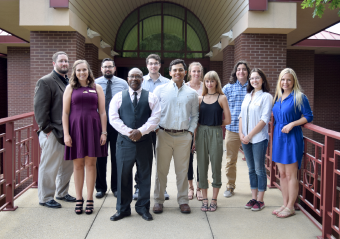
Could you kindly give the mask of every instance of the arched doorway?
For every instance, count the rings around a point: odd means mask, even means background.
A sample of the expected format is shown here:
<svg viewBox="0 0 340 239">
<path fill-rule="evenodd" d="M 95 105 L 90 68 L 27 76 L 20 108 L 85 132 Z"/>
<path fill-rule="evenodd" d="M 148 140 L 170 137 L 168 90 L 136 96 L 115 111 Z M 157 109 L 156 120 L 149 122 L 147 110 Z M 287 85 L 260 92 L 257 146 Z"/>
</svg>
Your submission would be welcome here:
<svg viewBox="0 0 340 239">
<path fill-rule="evenodd" d="M 136 9 L 128 15 L 121 25 L 116 36 L 115 47 L 115 51 L 120 55 L 115 57 L 118 77 L 126 79 L 128 71 L 133 67 L 138 67 L 142 70 L 144 74 L 148 73 L 146 66 L 145 58 L 150 54 L 155 53 L 161 56 L 162 62 L 162 66 L 159 72 L 164 76 L 170 78 L 168 66 L 173 59 L 179 58 L 184 59 L 188 66 L 192 61 L 200 61 L 206 72 L 209 68 L 210 59 L 204 56 L 210 51 L 208 36 L 200 20 L 189 10 L 177 4 L 166 2 L 156 2 L 150 4 L 144 5 Z"/>
</svg>

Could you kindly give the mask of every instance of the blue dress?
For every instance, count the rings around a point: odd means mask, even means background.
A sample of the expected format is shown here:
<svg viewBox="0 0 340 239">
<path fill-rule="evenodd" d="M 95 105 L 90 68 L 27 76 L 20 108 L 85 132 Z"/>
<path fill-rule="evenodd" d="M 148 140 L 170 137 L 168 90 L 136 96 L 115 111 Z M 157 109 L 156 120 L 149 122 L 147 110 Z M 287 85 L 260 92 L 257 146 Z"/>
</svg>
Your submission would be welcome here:
<svg viewBox="0 0 340 239">
<path fill-rule="evenodd" d="M 301 111 L 297 106 L 295 110 L 294 103 L 294 91 L 289 96 L 282 101 L 282 104 L 280 99 L 274 104 L 273 109 L 273 114 L 275 119 L 273 137 L 272 161 L 283 164 L 290 164 L 298 162 L 298 167 L 300 170 L 304 148 L 303 135 L 301 126 L 297 126 L 292 129 L 288 134 L 281 132 L 282 128 L 286 125 L 292 122 L 300 119 L 303 115 L 310 123 L 313 119 L 313 115 L 307 97 L 303 94 L 303 102 L 301 106 Z"/>
</svg>

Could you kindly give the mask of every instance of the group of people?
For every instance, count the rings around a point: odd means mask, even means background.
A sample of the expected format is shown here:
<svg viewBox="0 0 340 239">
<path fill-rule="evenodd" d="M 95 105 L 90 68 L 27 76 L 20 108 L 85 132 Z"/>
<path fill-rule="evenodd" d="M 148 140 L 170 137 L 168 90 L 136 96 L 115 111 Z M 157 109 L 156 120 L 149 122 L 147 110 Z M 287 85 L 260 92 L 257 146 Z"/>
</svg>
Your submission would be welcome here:
<svg viewBox="0 0 340 239">
<path fill-rule="evenodd" d="M 223 147 L 223 131 L 221 126 L 226 127 L 226 143 L 227 157 L 226 174 L 228 181 L 224 197 L 232 197 L 236 184 L 236 162 L 239 148 L 242 144 L 249 170 L 249 175 L 252 198 L 245 207 L 257 211 L 264 208 L 264 194 L 266 187 L 265 154 L 268 143 L 268 124 L 273 110 L 275 125 L 273 145 L 273 161 L 277 163 L 280 171 L 282 192 L 284 201 L 283 206 L 272 212 L 279 217 L 286 217 L 294 215 L 294 203 L 298 193 L 297 171 L 301 164 L 303 150 L 302 127 L 296 127 L 312 120 L 313 116 L 306 96 L 302 93 L 295 72 L 288 68 L 282 71 L 279 77 L 274 98 L 269 93 L 269 85 L 264 72 L 256 67 L 251 72 L 246 61 L 239 61 L 235 66 L 228 84 L 222 88 L 220 79 L 216 71 L 209 71 L 204 76 L 202 64 L 195 62 L 191 63 L 188 70 L 184 60 L 178 59 L 171 61 L 169 68 L 170 80 L 160 75 L 161 59 L 157 54 L 151 54 L 145 59 L 149 74 L 144 76 L 141 70 L 134 68 L 129 71 L 127 81 L 114 76 L 116 69 L 114 61 L 109 58 L 104 59 L 101 65 L 102 77 L 95 79 L 87 60 L 76 60 L 69 80 L 66 74 L 69 70 L 68 55 L 64 52 L 57 52 L 52 57 L 54 69 L 51 73 L 41 78 L 36 85 L 34 97 L 34 111 L 36 120 L 39 126 L 39 142 L 42 150 L 38 186 L 39 205 L 60 209 L 61 204 L 53 199 L 76 202 L 75 213 L 82 214 L 84 202 L 82 191 L 86 172 L 87 199 L 85 207 L 85 214 L 93 214 L 93 192 L 96 187 L 96 198 L 104 197 L 108 189 L 106 178 L 108 146 L 111 154 L 111 190 L 117 199 L 116 212 L 109 220 L 116 221 L 131 215 L 131 201 L 136 200 L 135 211 L 147 221 L 153 220 L 150 210 L 151 175 L 154 155 L 156 168 L 153 213 L 162 213 L 164 201 L 169 199 L 166 189 L 170 163 L 173 158 L 175 167 L 177 190 L 177 202 L 182 213 L 191 213 L 189 202 L 195 195 L 193 181 L 194 177 L 193 154 L 197 151 L 197 183 L 196 196 L 202 203 L 201 211 L 217 211 L 217 196 L 222 185 L 221 174 Z M 211 165 L 213 194 L 209 206 L 208 193 L 208 178 L 209 160 Z M 70 177 L 74 173 L 76 197 L 68 195 Z M 136 163 L 137 170 L 135 176 L 136 190 L 133 195 L 133 167 Z M 188 83 L 184 80 L 188 73 Z"/>
</svg>

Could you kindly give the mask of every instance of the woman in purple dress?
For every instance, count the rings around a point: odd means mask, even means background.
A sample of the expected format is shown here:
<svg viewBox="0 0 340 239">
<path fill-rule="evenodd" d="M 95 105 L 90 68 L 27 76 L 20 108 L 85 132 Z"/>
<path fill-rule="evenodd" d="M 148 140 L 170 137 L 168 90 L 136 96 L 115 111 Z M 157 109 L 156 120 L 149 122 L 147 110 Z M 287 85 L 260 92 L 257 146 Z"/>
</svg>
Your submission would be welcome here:
<svg viewBox="0 0 340 239">
<path fill-rule="evenodd" d="M 63 116 L 62 116 L 64 135 L 65 149 L 65 160 L 73 160 L 74 170 L 74 178 L 77 202 L 75 210 L 76 215 L 83 213 L 83 202 L 82 193 L 84 178 L 84 166 L 86 170 L 86 175 L 87 197 L 86 214 L 91 214 L 93 211 L 93 194 L 96 175 L 96 161 L 97 157 L 107 157 L 107 151 L 106 138 L 107 134 L 106 129 L 107 118 L 105 108 L 105 97 L 101 86 L 95 84 L 93 74 L 87 61 L 85 60 L 77 60 L 74 64 L 72 70 L 72 74 L 70 78 L 70 84 L 66 87 L 63 98 Z"/>
</svg>

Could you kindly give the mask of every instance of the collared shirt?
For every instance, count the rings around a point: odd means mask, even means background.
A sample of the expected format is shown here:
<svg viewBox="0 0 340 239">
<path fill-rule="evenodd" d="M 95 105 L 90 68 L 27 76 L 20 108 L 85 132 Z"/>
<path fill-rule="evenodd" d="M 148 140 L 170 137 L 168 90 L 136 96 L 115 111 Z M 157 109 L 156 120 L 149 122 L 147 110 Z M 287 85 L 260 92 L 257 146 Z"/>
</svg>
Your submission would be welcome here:
<svg viewBox="0 0 340 239">
<path fill-rule="evenodd" d="M 261 90 L 255 93 L 253 100 L 251 98 L 253 92 L 246 94 L 241 107 L 241 112 L 238 118 L 242 118 L 242 132 L 244 136 L 247 136 L 256 126 L 261 120 L 266 124 L 260 132 L 253 136 L 249 142 L 254 144 L 262 141 L 266 139 L 269 140 L 268 129 L 268 122 L 270 121 L 272 109 L 272 105 L 273 98 L 271 94 L 264 92 Z"/>
<path fill-rule="evenodd" d="M 149 74 L 144 76 L 143 77 L 142 88 L 150 92 L 153 92 L 157 86 L 165 84 L 169 82 L 170 81 L 169 79 L 164 77 L 160 74 L 159 73 L 159 77 L 154 83 L 153 78 L 152 80 Z"/>
<path fill-rule="evenodd" d="M 120 119 L 118 111 L 121 106 L 122 102 L 122 92 L 118 92 L 112 99 L 109 108 L 109 120 L 111 125 L 120 133 L 127 136 L 131 136 L 129 132 L 133 130 L 125 125 L 121 119 Z M 161 107 L 157 97 L 153 93 L 149 92 L 148 100 L 150 109 L 152 110 L 151 116 L 149 118 L 146 123 L 139 128 L 138 129 L 141 133 L 143 135 L 147 134 L 154 130 L 158 126 L 160 119 L 161 111 Z M 132 103 L 134 99 L 134 92 L 129 86 L 129 92 Z M 139 101 L 142 91 L 142 87 L 137 91 L 137 101 Z"/>
<path fill-rule="evenodd" d="M 198 95 L 196 91 L 192 89 L 183 82 L 182 86 L 179 89 L 174 81 L 170 80 L 168 83 L 157 87 L 154 92 L 154 93 L 158 98 L 160 102 L 162 111 L 161 115 L 160 126 L 167 129 L 180 130 L 188 130 L 193 133 L 197 125 L 198 119 L 199 110 L 199 106 Z"/>
<path fill-rule="evenodd" d="M 112 84 L 111 83 L 112 96 L 113 96 L 119 92 L 124 91 L 122 90 L 127 90 L 129 87 L 126 81 L 120 78 L 114 76 L 111 78 Z M 106 95 L 106 92 L 108 79 L 107 79 L 103 76 L 98 78 L 95 81 L 95 83 L 100 85 L 102 88 L 104 92 L 104 95 Z"/>
<path fill-rule="evenodd" d="M 241 110 L 241 106 L 244 98 L 247 92 L 247 88 L 248 82 L 247 82 L 242 86 L 240 82 L 237 79 L 236 83 L 232 84 L 229 83 L 223 87 L 222 92 L 226 95 L 228 102 L 231 115 L 231 123 L 230 125 L 226 125 L 226 129 L 232 132 L 234 132 L 238 133 L 239 131 L 239 122 L 238 118 L 240 114 Z"/>
<path fill-rule="evenodd" d="M 69 83 L 69 80 L 66 74 L 65 77 L 64 77 L 54 70 L 53 70 L 58 76 L 65 85 L 66 87 Z"/>
</svg>

